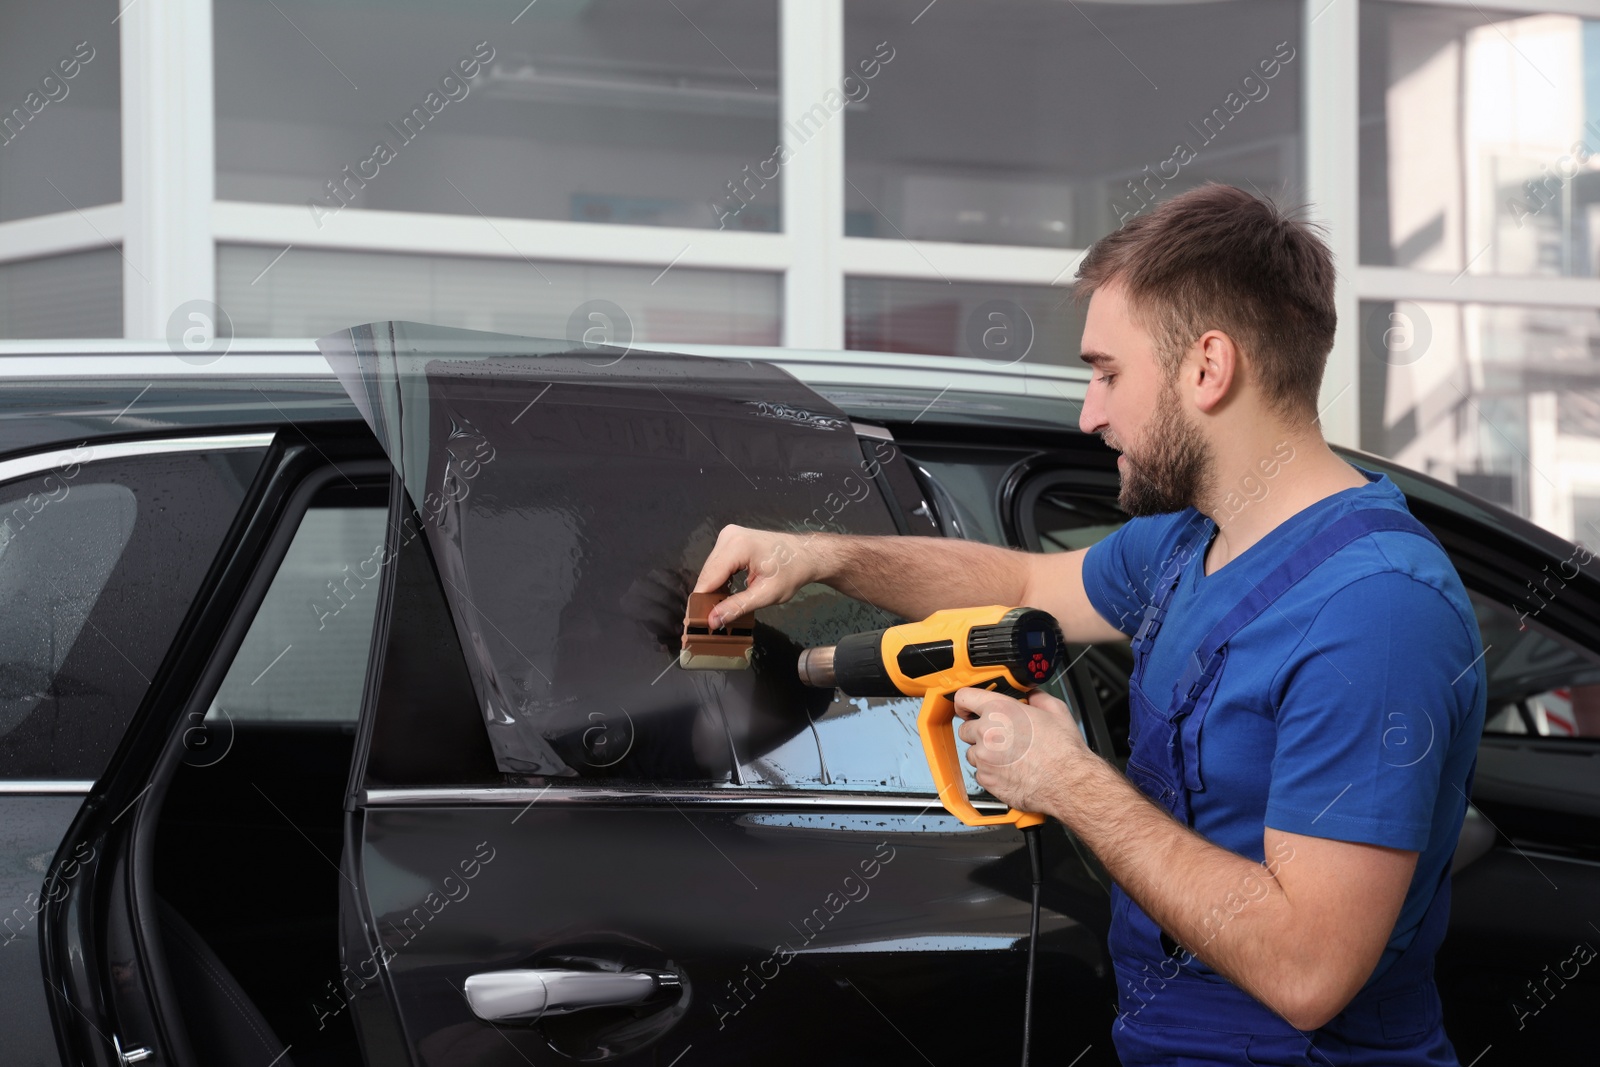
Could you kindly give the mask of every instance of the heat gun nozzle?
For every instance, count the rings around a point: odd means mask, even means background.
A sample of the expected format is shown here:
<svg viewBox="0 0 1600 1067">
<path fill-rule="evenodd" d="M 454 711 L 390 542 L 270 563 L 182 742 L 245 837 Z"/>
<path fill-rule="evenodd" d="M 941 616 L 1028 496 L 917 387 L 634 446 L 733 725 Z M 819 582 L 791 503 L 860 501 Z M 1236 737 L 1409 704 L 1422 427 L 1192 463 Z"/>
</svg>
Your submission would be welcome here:
<svg viewBox="0 0 1600 1067">
<path fill-rule="evenodd" d="M 804 649 L 799 655 L 797 668 L 800 681 L 809 686 L 824 688 L 834 688 L 837 683 L 835 668 L 835 646 L 823 646 Z"/>
</svg>

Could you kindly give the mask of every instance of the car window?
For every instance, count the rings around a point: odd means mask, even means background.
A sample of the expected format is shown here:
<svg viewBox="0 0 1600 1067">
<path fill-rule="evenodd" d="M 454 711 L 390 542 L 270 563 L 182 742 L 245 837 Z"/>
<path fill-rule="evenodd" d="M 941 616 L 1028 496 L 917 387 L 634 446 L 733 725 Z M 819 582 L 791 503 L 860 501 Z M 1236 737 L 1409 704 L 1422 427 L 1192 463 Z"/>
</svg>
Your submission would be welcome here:
<svg viewBox="0 0 1600 1067">
<path fill-rule="evenodd" d="M 204 449 L 189 442 L 139 442 L 68 449 L 50 456 L 7 460 L 3 468 L 33 467 L 28 475 L 0 484 L 0 778 L 90 780 L 99 776 L 149 687 L 234 517 L 265 452 L 265 437 L 207 439 Z"/>
<path fill-rule="evenodd" d="M 355 722 L 358 718 L 371 641 L 382 566 L 386 508 L 382 506 L 314 506 L 308 508 L 206 716 L 207 722 Z"/>
<path fill-rule="evenodd" d="M 1600 655 L 1553 632 L 1528 616 L 1472 591 L 1470 595 L 1482 634 L 1489 687 L 1485 735 L 1529 735 L 1552 738 L 1600 738 Z"/>
<path fill-rule="evenodd" d="M 425 561 L 448 609 L 473 693 L 478 728 L 488 735 L 497 771 L 506 776 L 709 782 L 748 787 L 934 792 L 914 723 L 916 700 L 849 700 L 800 684 L 795 665 L 801 649 L 901 621 L 829 587 L 810 586 L 788 604 L 759 612 L 750 670 L 685 670 L 677 664 L 688 592 L 720 529 L 728 523 L 786 531 L 895 535 L 901 521 L 880 485 L 881 464 L 901 461 L 891 441 L 857 434 L 848 417 L 782 371 L 762 363 L 619 351 L 613 359 L 556 350 L 504 355 L 540 342 L 387 323 L 350 332 L 348 355 L 324 338 L 324 350 L 398 468 L 414 513 L 392 530 L 389 548 L 404 560 L 408 544 L 426 541 Z M 431 715 L 452 720 L 462 700 L 440 696 L 429 713 L 391 680 L 386 656 L 368 776 L 415 779 L 431 774 L 425 759 L 399 742 Z M 397 598 L 389 635 L 439 631 L 404 612 L 437 612 L 438 600 L 421 592 Z"/>
</svg>

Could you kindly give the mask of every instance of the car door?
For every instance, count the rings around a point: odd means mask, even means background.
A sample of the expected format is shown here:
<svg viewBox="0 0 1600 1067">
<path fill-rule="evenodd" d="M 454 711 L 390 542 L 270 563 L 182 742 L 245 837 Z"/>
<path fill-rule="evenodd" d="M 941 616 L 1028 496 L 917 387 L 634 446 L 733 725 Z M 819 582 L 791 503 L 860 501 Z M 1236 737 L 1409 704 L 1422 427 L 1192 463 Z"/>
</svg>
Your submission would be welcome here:
<svg viewBox="0 0 1600 1067">
<path fill-rule="evenodd" d="M 101 856 L 90 842 L 62 849 L 63 837 L 102 774 L 146 695 L 266 453 L 272 434 L 252 432 L 110 440 L 94 437 L 35 448 L 0 459 L 0 829 L 0 1034 L 6 1035 L 5 1062 L 30 1065 L 59 1062 L 50 1014 L 66 1010 L 48 992 L 41 970 L 41 940 L 73 888 L 89 879 Z M 18 403 L 26 386 L 14 386 Z"/>
<path fill-rule="evenodd" d="M 1008 827 L 966 827 L 940 809 L 915 731 L 915 700 L 850 700 L 800 686 L 792 666 L 800 648 L 899 621 L 821 585 L 758 617 L 752 670 L 685 671 L 676 660 L 686 590 L 724 523 L 880 535 L 935 531 L 912 474 L 883 430 L 853 425 L 838 409 L 770 365 L 638 352 L 568 353 L 525 340 L 386 322 L 324 340 L 323 348 L 397 468 L 380 629 L 357 747 L 344 854 L 342 999 L 355 1014 L 368 1063 L 860 1063 L 1014 1059 L 1019 1052 L 1030 877 L 1021 834 Z M 1042 921 L 1034 1048 L 1110 1063 L 1104 892 L 1057 824 L 1044 841 L 1054 901 Z M 517 1016 L 541 995 L 592 1007 Z M 974 1011 L 971 1025 L 952 1019 L 953 997 Z"/>
<path fill-rule="evenodd" d="M 1491 1050 L 1520 1062 L 1560 1062 L 1587 1045 L 1600 1003 L 1600 967 L 1590 965 L 1600 944 L 1600 767 L 1600 572 L 1588 551 L 1425 477 L 1370 456 L 1354 456 L 1361 465 L 1386 472 L 1407 495 L 1412 512 L 1440 538 L 1463 580 L 1480 625 L 1490 692 L 1468 814 L 1454 862 L 1451 928 L 1436 961 L 1448 1032 L 1465 1064 Z M 1043 451 L 1029 456 L 1012 473 L 1007 526 L 1032 551 L 1062 551 L 1091 545 L 1127 519 L 1116 505 L 1116 480 L 1098 464 Z M 1084 720 L 1104 732 L 1103 755 L 1126 760 L 1128 647 L 1126 641 L 1071 650 Z M 1382 742 L 1397 758 L 1435 742 L 1427 717 L 1397 718 Z"/>
</svg>

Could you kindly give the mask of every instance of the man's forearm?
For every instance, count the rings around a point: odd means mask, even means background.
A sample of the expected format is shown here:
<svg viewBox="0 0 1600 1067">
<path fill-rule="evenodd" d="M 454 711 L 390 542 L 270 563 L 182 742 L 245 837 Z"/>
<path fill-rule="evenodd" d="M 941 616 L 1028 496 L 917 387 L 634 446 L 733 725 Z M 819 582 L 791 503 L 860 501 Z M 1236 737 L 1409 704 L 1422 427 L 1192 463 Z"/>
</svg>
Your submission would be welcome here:
<svg viewBox="0 0 1600 1067">
<path fill-rule="evenodd" d="M 822 581 L 844 593 L 907 619 L 920 619 L 940 609 L 1021 602 L 1030 575 L 1029 557 L 1022 552 L 971 541 L 921 536 L 864 536 L 817 534 L 813 545 L 821 553 Z"/>
<path fill-rule="evenodd" d="M 1280 865 L 1294 855 L 1292 850 L 1261 865 L 1210 842 L 1153 803 L 1110 764 L 1089 752 L 1071 762 L 1048 809 L 1098 856 L 1113 879 L 1163 929 L 1190 952 L 1283 1016 L 1295 1015 L 1306 960 L 1289 902 L 1274 874 Z M 1149 979 L 1157 983 L 1173 974 L 1153 973 Z"/>
</svg>

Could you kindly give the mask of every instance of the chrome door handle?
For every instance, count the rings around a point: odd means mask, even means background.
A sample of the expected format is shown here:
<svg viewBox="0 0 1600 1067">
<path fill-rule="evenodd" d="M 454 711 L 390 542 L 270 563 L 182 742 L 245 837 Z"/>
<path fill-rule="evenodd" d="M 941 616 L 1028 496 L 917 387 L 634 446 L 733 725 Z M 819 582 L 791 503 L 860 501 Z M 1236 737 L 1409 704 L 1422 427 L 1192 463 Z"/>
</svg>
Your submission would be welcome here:
<svg viewBox="0 0 1600 1067">
<path fill-rule="evenodd" d="M 533 1020 L 545 1015 L 565 1014 L 589 1008 L 624 1006 L 641 1003 L 660 991 L 680 988 L 679 978 L 669 972 L 636 972 L 583 971 L 560 968 L 541 968 L 497 971 L 471 975 L 465 981 L 466 997 L 475 1016 L 487 1021 Z"/>
</svg>

